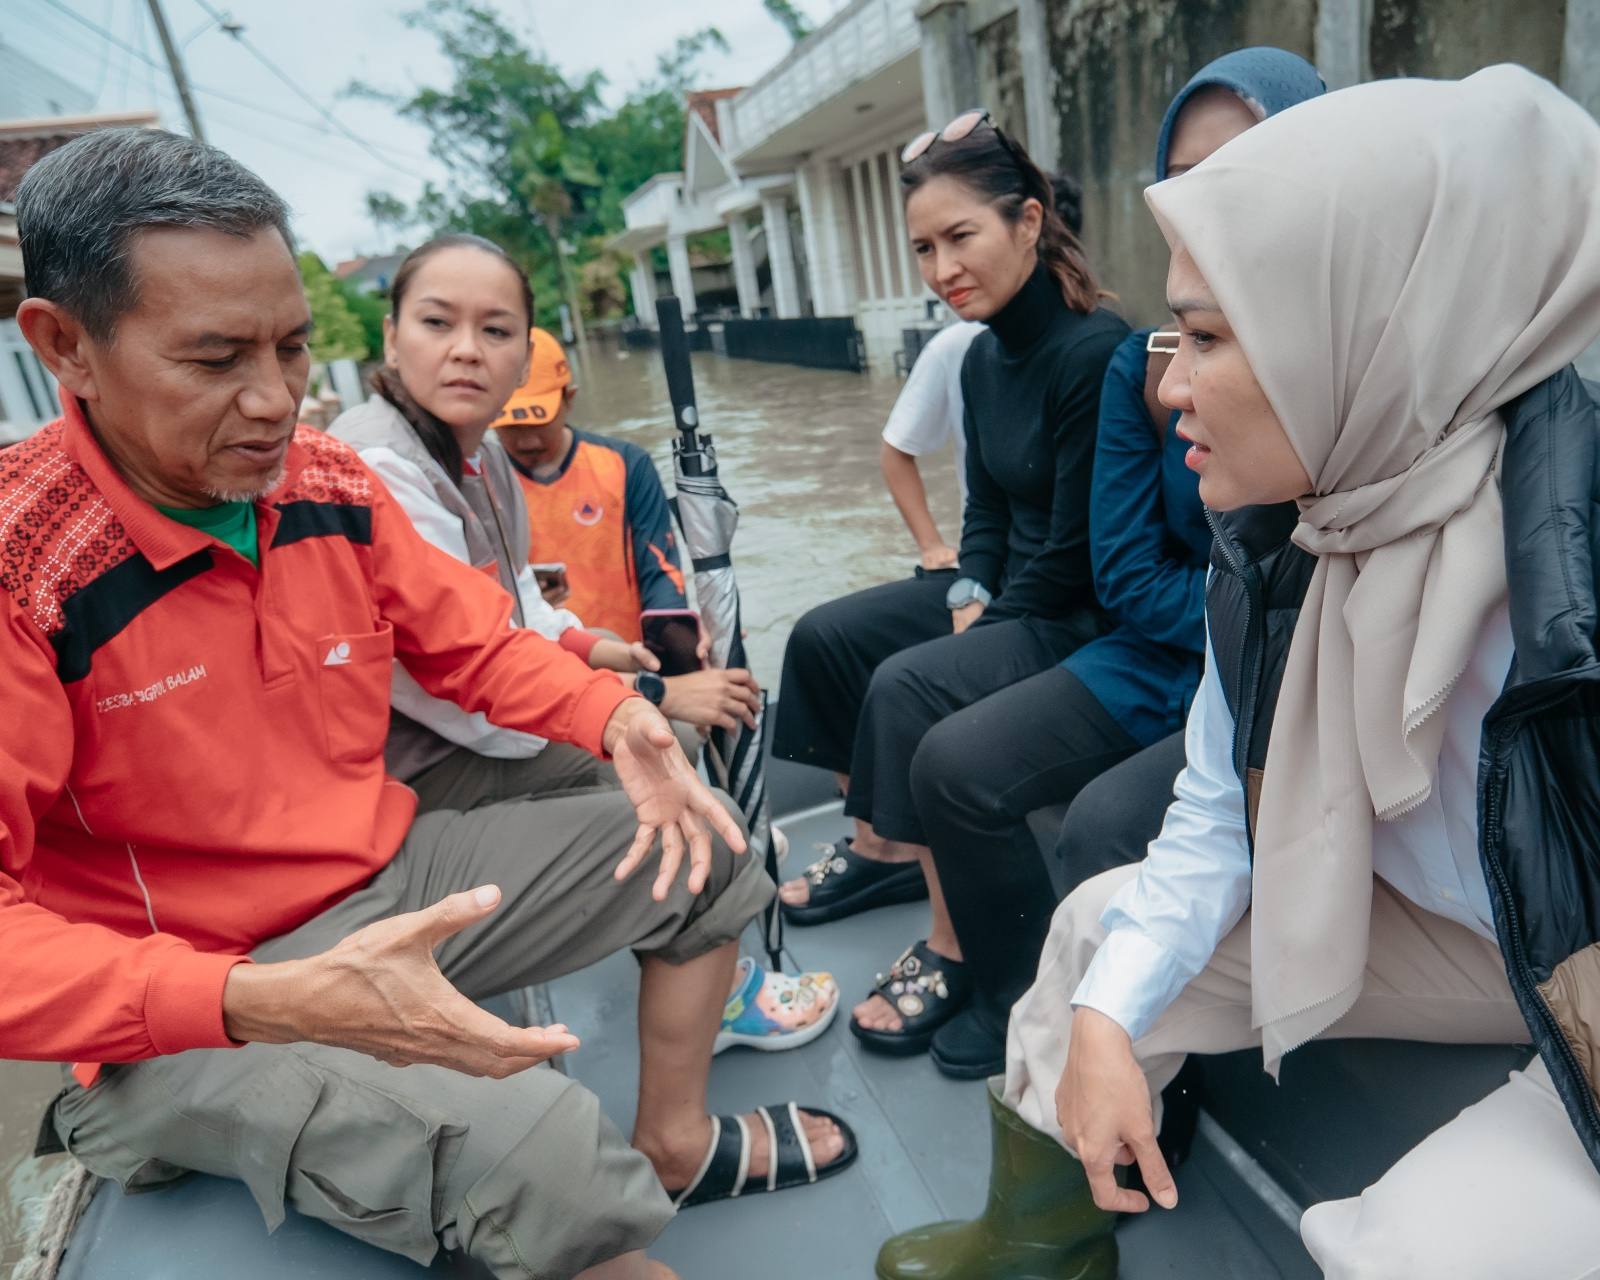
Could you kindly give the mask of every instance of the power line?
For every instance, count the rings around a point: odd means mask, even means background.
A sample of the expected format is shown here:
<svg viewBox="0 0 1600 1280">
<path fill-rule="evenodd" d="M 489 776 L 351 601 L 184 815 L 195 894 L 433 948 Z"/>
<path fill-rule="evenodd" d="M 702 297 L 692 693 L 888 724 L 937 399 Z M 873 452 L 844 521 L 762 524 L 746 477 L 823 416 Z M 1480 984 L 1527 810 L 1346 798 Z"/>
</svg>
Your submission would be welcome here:
<svg viewBox="0 0 1600 1280">
<path fill-rule="evenodd" d="M 318 122 L 294 116 L 287 116 L 264 109 L 256 102 L 196 83 L 195 88 L 207 96 L 269 117 L 273 120 L 296 125 L 327 137 L 343 137 L 342 133 Z M 430 158 L 418 153 L 380 143 L 371 143 L 375 147 L 388 151 L 397 156 L 419 162 L 429 162 Z"/>
<path fill-rule="evenodd" d="M 298 84 L 264 53 L 245 37 L 242 31 L 228 25 L 227 19 L 205 0 L 195 0 L 199 7 L 221 25 L 228 35 L 243 47 L 263 66 L 337 130 L 377 160 L 401 172 L 407 171 L 371 147 L 368 141 L 347 127 Z"/>
<path fill-rule="evenodd" d="M 177 91 L 192 138 L 205 142 L 203 129 L 185 68 L 179 51 L 173 40 L 159 0 L 147 0 L 150 16 L 169 68 L 173 83 Z"/>
<path fill-rule="evenodd" d="M 102 43 L 102 54 L 97 75 L 94 96 L 94 100 L 97 104 L 105 88 L 110 61 L 111 45 Z M 112 10 L 112 0 L 105 0 L 102 22 L 109 22 Z"/>
<path fill-rule="evenodd" d="M 409 176 L 415 176 L 411 171 L 380 154 L 373 148 L 381 148 L 402 157 L 421 162 L 429 158 L 405 150 L 367 141 L 352 133 L 301 90 L 291 82 L 290 87 L 335 126 L 330 129 L 319 123 L 268 111 L 256 102 L 198 83 L 193 86 L 198 93 L 328 136 L 338 135 L 354 142 L 374 158 L 390 168 Z M 65 15 L 154 70 L 164 70 L 162 66 L 146 53 L 58 0 L 42 0 L 45 4 Z M 140 39 L 144 37 L 143 11 L 135 7 L 133 13 Z M 215 17 L 215 10 L 203 5 L 207 13 Z M 274 73 L 284 77 L 274 66 Z M 253 47 L 249 51 L 260 57 Z"/>
</svg>

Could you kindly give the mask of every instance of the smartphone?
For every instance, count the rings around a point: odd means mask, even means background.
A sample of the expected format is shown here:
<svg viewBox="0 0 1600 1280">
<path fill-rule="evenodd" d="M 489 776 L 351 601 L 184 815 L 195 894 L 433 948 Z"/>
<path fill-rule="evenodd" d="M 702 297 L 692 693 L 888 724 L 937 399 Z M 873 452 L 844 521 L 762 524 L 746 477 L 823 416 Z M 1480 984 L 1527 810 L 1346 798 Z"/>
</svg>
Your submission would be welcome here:
<svg viewBox="0 0 1600 1280">
<path fill-rule="evenodd" d="M 560 600 L 571 594 L 567 578 L 567 567 L 564 562 L 548 562 L 529 565 L 542 594 L 549 600 L 553 594 Z"/>
<path fill-rule="evenodd" d="M 703 664 L 698 654 L 702 631 L 699 615 L 691 610 L 646 610 L 639 616 L 644 646 L 661 662 L 660 675 L 665 676 L 683 675 L 700 670 Z"/>
</svg>

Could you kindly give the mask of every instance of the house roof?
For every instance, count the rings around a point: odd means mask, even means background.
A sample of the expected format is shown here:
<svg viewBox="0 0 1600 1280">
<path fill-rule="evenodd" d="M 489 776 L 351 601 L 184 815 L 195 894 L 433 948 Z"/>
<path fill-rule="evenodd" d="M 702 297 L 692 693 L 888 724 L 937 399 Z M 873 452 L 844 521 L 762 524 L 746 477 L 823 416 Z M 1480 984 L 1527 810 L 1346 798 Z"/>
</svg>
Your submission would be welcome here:
<svg viewBox="0 0 1600 1280">
<path fill-rule="evenodd" d="M 690 91 L 686 95 L 686 109 L 699 115 L 714 139 L 721 143 L 715 106 L 717 101 L 734 97 L 744 91 L 742 87 Z"/>
<path fill-rule="evenodd" d="M 102 128 L 125 126 L 155 126 L 159 118 L 152 112 L 138 112 L 6 121 L 0 121 L 0 203 L 12 203 L 24 174 L 39 159 L 85 133 Z"/>
<path fill-rule="evenodd" d="M 339 262 L 334 266 L 333 271 L 336 276 L 354 285 L 370 284 L 380 289 L 386 289 L 391 278 L 410 251 L 403 248 L 388 254 L 357 257 Z"/>
</svg>

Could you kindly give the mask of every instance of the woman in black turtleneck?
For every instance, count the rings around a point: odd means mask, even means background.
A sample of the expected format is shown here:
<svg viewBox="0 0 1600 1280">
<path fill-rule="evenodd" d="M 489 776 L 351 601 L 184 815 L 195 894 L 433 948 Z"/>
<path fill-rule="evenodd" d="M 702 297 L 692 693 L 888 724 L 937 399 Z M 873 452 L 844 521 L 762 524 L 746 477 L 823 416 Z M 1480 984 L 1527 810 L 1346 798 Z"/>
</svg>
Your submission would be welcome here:
<svg viewBox="0 0 1600 1280">
<path fill-rule="evenodd" d="M 908 229 L 926 284 L 960 315 L 990 326 L 975 339 L 962 366 L 968 489 L 958 575 L 888 584 L 814 609 L 795 627 L 786 657 L 774 742 L 775 755 L 833 769 L 847 780 L 847 808 L 856 832 L 782 890 L 787 920 L 813 924 L 928 893 L 934 910 L 929 937 L 909 948 L 852 1018 L 852 1030 L 869 1046 L 893 1053 L 919 1052 L 985 982 L 985 973 L 968 971 L 934 868 L 915 794 L 937 794 L 942 776 L 1003 759 L 1018 734 L 1048 738 L 1049 767 L 1072 768 L 1127 749 L 1126 735 L 1068 672 L 1037 716 L 985 715 L 985 699 L 1056 664 L 1107 627 L 1094 593 L 1089 547 L 1089 498 L 1101 383 L 1111 354 L 1128 331 L 1122 320 L 1099 306 L 1101 295 L 1079 243 L 1056 214 L 1050 184 L 1016 144 L 976 112 L 911 145 L 902 178 Z M 996 819 L 1013 779 L 996 776 Z"/>
</svg>

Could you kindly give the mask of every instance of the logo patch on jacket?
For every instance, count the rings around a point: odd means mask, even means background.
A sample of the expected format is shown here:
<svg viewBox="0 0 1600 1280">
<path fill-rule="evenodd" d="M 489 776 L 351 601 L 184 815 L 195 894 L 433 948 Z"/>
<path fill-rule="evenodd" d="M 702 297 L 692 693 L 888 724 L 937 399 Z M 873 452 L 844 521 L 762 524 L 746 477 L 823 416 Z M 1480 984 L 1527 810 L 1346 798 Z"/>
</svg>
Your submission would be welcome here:
<svg viewBox="0 0 1600 1280">
<path fill-rule="evenodd" d="M 348 665 L 351 660 L 351 649 L 348 642 L 339 642 L 330 648 L 322 665 L 327 666 Z"/>
<path fill-rule="evenodd" d="M 596 524 L 603 518 L 604 508 L 601 504 L 588 500 L 584 500 L 573 509 L 573 519 L 582 526 L 592 526 Z"/>
</svg>

